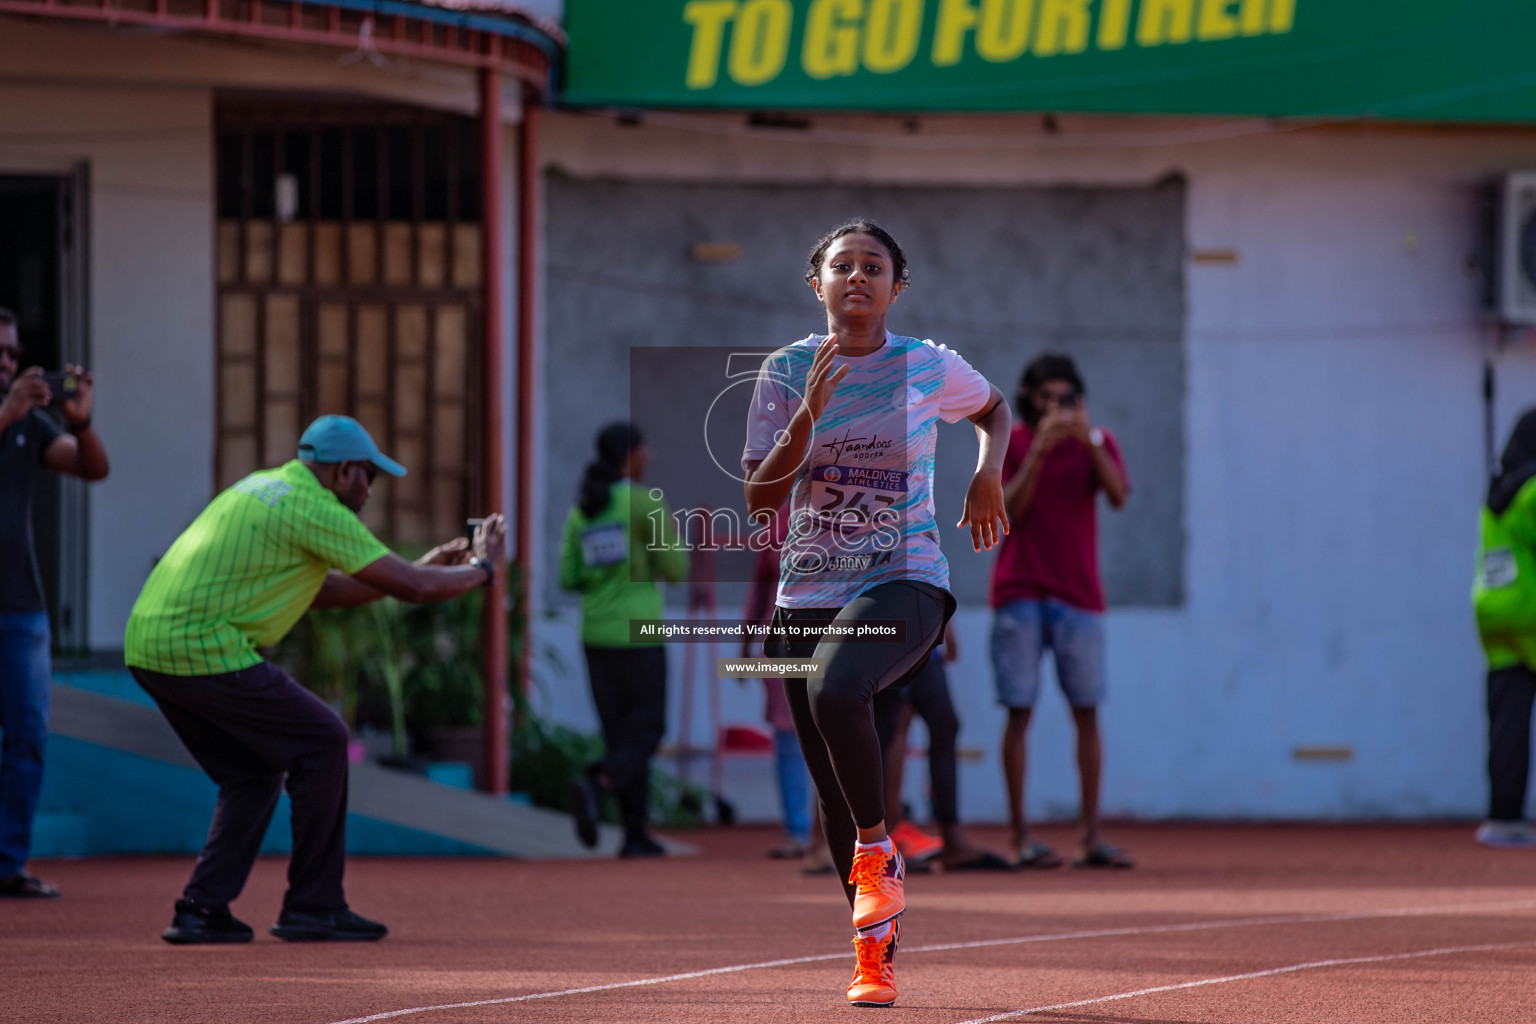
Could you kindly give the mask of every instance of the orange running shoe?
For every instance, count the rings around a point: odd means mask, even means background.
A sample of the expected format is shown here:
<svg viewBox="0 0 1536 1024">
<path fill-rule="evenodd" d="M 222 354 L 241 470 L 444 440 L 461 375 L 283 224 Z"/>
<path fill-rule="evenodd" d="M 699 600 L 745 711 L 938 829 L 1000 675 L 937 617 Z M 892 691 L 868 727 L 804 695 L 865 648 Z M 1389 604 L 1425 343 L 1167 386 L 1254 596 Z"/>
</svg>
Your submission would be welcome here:
<svg viewBox="0 0 1536 1024">
<path fill-rule="evenodd" d="M 856 952 L 856 971 L 847 993 L 850 1004 L 860 1007 L 889 1007 L 896 1001 L 897 993 L 894 983 L 894 957 L 899 943 L 900 921 L 892 921 L 889 933 L 883 939 L 857 935 L 853 941 Z"/>
<path fill-rule="evenodd" d="M 889 834 L 891 839 L 904 859 L 919 863 L 932 859 L 942 852 L 944 846 L 943 839 L 923 831 L 904 819 Z"/>
<path fill-rule="evenodd" d="M 881 848 L 856 849 L 849 880 L 856 888 L 852 918 L 855 929 L 861 931 L 876 927 L 893 919 L 904 911 L 904 887 L 905 865 L 900 853 L 893 849 L 889 852 Z"/>
</svg>

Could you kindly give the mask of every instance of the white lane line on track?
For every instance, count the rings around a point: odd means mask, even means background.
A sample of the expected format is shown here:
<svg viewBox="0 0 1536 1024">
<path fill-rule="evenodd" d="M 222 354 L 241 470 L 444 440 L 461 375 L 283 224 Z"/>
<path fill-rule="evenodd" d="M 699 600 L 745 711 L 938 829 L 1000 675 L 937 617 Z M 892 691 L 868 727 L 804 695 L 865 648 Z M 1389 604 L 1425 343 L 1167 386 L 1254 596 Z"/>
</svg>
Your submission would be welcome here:
<svg viewBox="0 0 1536 1024">
<path fill-rule="evenodd" d="M 1011 1011 L 966 1021 L 958 1024 L 988 1024 L 1029 1015 L 1085 1007 L 1162 993 L 1271 977 L 1314 969 L 1407 960 L 1420 958 L 1489 951 L 1536 948 L 1536 941 L 1449 947 L 1403 953 L 1312 961 L 1252 972 L 1145 988 L 1121 993 Z"/>
<path fill-rule="evenodd" d="M 1257 926 L 1306 924 L 1536 907 L 1536 899 L 1523 900 L 1421 907 L 1393 908 L 1382 910 L 1298 916 L 1275 916 L 1103 929 L 929 945 L 903 948 L 900 955 L 1108 937 L 1121 937 Z M 649 986 L 760 969 L 848 959 L 848 951 L 719 967 L 655 977 L 497 998 L 399 1009 L 336 1021 L 330 1024 L 362 1024 L 425 1013 L 492 1006 Z M 1018 1013 L 1042 1012 L 1042 1007 Z"/>
</svg>

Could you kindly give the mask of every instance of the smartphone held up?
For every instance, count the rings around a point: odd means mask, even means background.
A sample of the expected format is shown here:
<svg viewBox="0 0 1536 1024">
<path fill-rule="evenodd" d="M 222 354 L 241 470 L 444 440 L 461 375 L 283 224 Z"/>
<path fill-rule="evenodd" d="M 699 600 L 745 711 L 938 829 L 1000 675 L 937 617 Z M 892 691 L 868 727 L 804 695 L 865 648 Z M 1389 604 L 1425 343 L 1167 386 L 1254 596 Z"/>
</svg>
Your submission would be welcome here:
<svg viewBox="0 0 1536 1024">
<path fill-rule="evenodd" d="M 79 376 L 75 372 L 67 370 L 43 372 L 42 377 L 48 386 L 50 394 L 50 404 L 54 404 L 74 398 L 79 388 Z"/>
</svg>

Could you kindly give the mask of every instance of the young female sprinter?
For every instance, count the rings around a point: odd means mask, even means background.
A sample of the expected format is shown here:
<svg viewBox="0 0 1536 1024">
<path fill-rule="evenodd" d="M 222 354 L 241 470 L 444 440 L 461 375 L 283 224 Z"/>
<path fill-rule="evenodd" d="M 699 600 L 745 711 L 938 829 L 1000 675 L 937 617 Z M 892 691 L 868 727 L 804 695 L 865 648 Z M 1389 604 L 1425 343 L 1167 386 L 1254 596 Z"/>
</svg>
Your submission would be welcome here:
<svg viewBox="0 0 1536 1024">
<path fill-rule="evenodd" d="M 960 525 L 970 525 L 974 550 L 990 549 L 1008 529 L 1000 476 L 1011 420 L 1002 394 L 955 352 L 931 342 L 892 335 L 886 328 L 887 311 L 908 282 L 905 253 L 887 231 L 862 219 L 837 227 L 810 253 L 807 280 L 827 312 L 828 335 L 812 335 L 769 356 L 760 372 L 749 418 L 743 460 L 748 508 L 754 519 L 769 517 L 788 499 L 792 508 L 773 623 L 785 638 L 764 644 L 766 657 L 813 657 L 825 662 L 824 676 L 784 679 L 795 727 L 818 794 L 823 828 L 853 909 L 857 970 L 847 998 L 857 1006 L 889 1006 L 895 999 L 893 959 L 900 936 L 896 918 L 904 909 L 904 864 L 886 834 L 882 754 L 872 715 L 872 699 L 882 688 L 903 683 L 923 666 L 955 608 L 938 539 L 932 490 L 936 424 L 968 418 L 976 425 L 981 455 L 966 493 Z M 869 641 L 878 624 L 898 627 L 896 635 Z"/>
</svg>

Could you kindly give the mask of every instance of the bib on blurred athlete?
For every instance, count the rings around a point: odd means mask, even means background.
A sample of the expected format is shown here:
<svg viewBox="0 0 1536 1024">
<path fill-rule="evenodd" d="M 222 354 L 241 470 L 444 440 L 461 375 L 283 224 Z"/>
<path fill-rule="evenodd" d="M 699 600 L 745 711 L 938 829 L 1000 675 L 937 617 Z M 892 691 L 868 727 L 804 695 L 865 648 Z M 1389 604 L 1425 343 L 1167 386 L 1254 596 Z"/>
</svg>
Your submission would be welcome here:
<svg viewBox="0 0 1536 1024">
<path fill-rule="evenodd" d="M 584 562 L 591 569 L 622 563 L 626 560 L 628 553 L 627 533 L 623 521 L 591 526 L 581 531 L 580 538 Z"/>
</svg>

